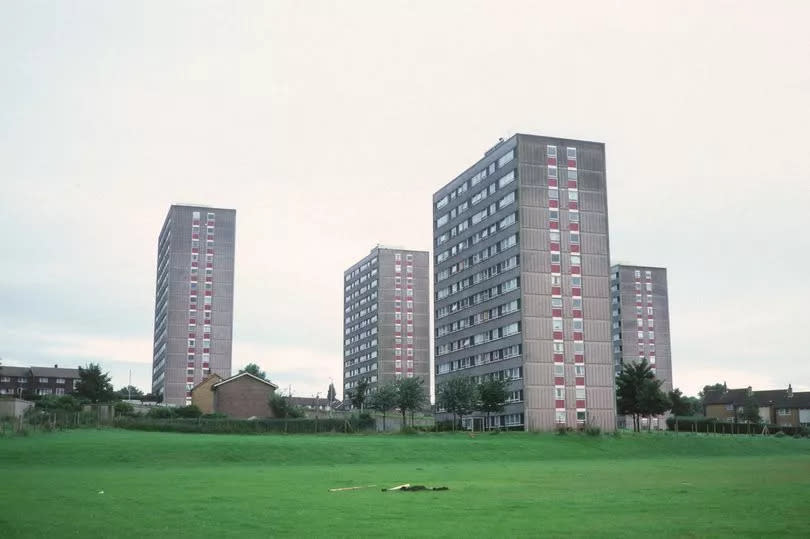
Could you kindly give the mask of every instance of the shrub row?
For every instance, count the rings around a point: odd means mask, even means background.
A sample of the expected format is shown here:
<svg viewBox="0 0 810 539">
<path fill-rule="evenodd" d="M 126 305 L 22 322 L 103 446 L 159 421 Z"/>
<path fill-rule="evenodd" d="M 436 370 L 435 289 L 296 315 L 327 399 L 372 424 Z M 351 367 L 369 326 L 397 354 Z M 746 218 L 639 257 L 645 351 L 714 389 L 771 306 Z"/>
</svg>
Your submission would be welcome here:
<svg viewBox="0 0 810 539">
<path fill-rule="evenodd" d="M 224 434 L 303 433 L 336 432 L 347 433 L 374 430 L 374 419 L 367 414 L 346 419 L 327 418 L 323 419 L 298 418 L 292 419 L 268 419 L 247 420 L 203 417 L 197 418 L 173 418 L 161 419 L 145 417 L 123 417 L 116 419 L 115 426 L 126 429 L 147 431 Z"/>
<path fill-rule="evenodd" d="M 744 423 L 737 423 L 724 421 L 720 421 L 716 418 L 694 417 L 669 417 L 666 422 L 669 430 L 676 430 L 676 423 L 678 431 L 724 434 L 761 434 L 766 426 L 768 434 L 774 434 L 778 432 L 782 432 L 786 435 L 795 435 L 806 436 L 810 435 L 810 431 L 805 427 L 797 427 Z"/>
</svg>

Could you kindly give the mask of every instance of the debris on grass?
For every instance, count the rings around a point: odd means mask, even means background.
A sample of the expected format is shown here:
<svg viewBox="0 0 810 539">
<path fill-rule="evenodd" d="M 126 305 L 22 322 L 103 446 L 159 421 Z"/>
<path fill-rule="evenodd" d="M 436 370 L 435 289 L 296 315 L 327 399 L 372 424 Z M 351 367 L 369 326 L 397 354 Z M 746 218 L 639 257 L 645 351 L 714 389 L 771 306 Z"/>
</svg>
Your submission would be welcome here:
<svg viewBox="0 0 810 539">
<path fill-rule="evenodd" d="M 329 489 L 329 492 L 335 492 L 346 491 L 357 490 L 376 487 L 378 485 L 367 485 L 365 486 L 357 486 L 349 487 L 333 488 Z"/>
<path fill-rule="evenodd" d="M 429 487 L 422 485 L 418 485 L 404 484 L 393 487 L 381 489 L 383 492 L 390 491 L 440 491 L 449 490 L 449 488 L 445 486 L 437 487 Z"/>
</svg>

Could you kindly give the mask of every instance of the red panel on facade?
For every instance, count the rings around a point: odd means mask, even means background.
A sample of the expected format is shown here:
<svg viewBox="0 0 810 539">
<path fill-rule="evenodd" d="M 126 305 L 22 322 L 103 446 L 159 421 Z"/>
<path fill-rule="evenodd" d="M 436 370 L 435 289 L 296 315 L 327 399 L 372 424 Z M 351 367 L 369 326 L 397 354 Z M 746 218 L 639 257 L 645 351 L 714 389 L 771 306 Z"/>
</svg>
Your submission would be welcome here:
<svg viewBox="0 0 810 539">
<path fill-rule="evenodd" d="M 554 381 L 555 385 L 560 386 L 564 385 L 564 377 L 555 377 Z"/>
<path fill-rule="evenodd" d="M 574 362 L 577 363 L 584 363 L 584 355 L 580 354 L 575 354 L 574 358 Z"/>
<path fill-rule="evenodd" d="M 194 268 L 198 267 L 198 262 L 194 261 L 191 262 L 191 267 L 195 267 Z"/>
<path fill-rule="evenodd" d="M 194 225 L 199 226 L 200 222 L 199 220 L 193 220 L 192 223 Z"/>
<path fill-rule="evenodd" d="M 576 189 L 577 187 L 577 180 L 573 180 L 569 179 L 568 182 L 568 187 L 571 188 Z"/>
<path fill-rule="evenodd" d="M 394 335 L 396 337 L 401 337 L 401 332 L 396 332 L 395 330 Z"/>
<path fill-rule="evenodd" d="M 188 362 L 187 364 L 187 368 L 193 368 L 194 366 L 194 362 Z"/>
<path fill-rule="evenodd" d="M 212 296 L 212 291 L 205 291 L 205 296 Z"/>
<path fill-rule="evenodd" d="M 577 161 L 574 159 L 569 159 L 568 158 L 567 163 L 568 168 L 576 168 L 577 166 Z"/>
<path fill-rule="evenodd" d="M 568 208 L 574 210 L 578 209 L 578 203 L 575 201 L 569 201 L 568 206 Z"/>
<path fill-rule="evenodd" d="M 555 317 L 562 317 L 562 309 L 558 308 L 553 308 L 552 311 L 552 316 Z"/>
<path fill-rule="evenodd" d="M 581 287 L 572 287 L 571 294 L 576 297 L 582 295 L 581 292 Z"/>
<path fill-rule="evenodd" d="M 571 269 L 571 274 L 574 275 L 579 275 L 581 272 L 581 268 L 578 266 L 572 266 Z"/>
<path fill-rule="evenodd" d="M 210 353 L 210 348 L 204 348 L 203 351 L 203 353 Z"/>
<path fill-rule="evenodd" d="M 189 324 L 192 325 L 196 324 L 196 319 L 192 318 L 190 319 L 189 320 Z"/>
<path fill-rule="evenodd" d="M 199 234 L 197 233 L 193 233 L 192 235 L 192 239 L 199 239 Z"/>
<path fill-rule="evenodd" d="M 192 382 L 194 381 L 193 377 L 187 377 L 187 382 Z"/>
<path fill-rule="evenodd" d="M 575 384 L 578 386 L 584 386 L 585 382 L 585 378 L 583 377 L 576 377 L 575 380 Z"/>
<path fill-rule="evenodd" d="M 206 254 L 214 254 L 214 250 L 211 248 L 207 248 L 206 252 L 208 253 Z"/>
<path fill-rule="evenodd" d="M 573 310 L 572 313 L 572 317 L 575 318 L 582 318 L 582 311 L 580 310 Z"/>
<path fill-rule="evenodd" d="M 557 296 L 561 295 L 561 287 L 557 286 L 553 286 L 551 291 L 552 295 L 557 295 Z"/>
<path fill-rule="evenodd" d="M 195 338 L 196 336 L 196 334 L 191 332 L 188 334 L 189 338 Z"/>
<path fill-rule="evenodd" d="M 212 276 L 211 278 L 210 276 L 205 278 L 205 281 L 210 283 L 211 281 L 212 283 Z"/>
<path fill-rule="evenodd" d="M 191 254 L 195 254 L 199 253 L 199 249 L 197 248 L 192 248 L 191 252 L 193 253 Z"/>
<path fill-rule="evenodd" d="M 570 245 L 570 251 L 573 253 L 578 253 L 580 252 L 580 248 L 579 244 L 574 244 Z"/>
<path fill-rule="evenodd" d="M 212 263 L 208 262 L 210 263 L 206 263 L 206 268 L 213 268 L 213 263 Z"/>
<path fill-rule="evenodd" d="M 554 273 L 559 273 L 561 272 L 561 268 L 560 264 L 551 264 L 551 272 Z"/>
<path fill-rule="evenodd" d="M 563 400 L 555 400 L 555 407 L 559 409 L 560 408 L 565 408 L 565 401 Z"/>
<path fill-rule="evenodd" d="M 558 353 L 554 353 L 556 354 L 553 354 L 553 359 L 555 363 L 560 363 L 564 361 L 564 357 L 563 354 Z"/>
<path fill-rule="evenodd" d="M 583 399 L 584 400 L 576 400 L 576 407 L 579 408 L 585 408 L 586 404 L 584 403 L 587 402 Z"/>
<path fill-rule="evenodd" d="M 203 338 L 210 338 L 210 333 L 204 333 L 203 336 Z"/>
<path fill-rule="evenodd" d="M 205 362 L 204 364 L 203 362 L 203 368 L 205 369 L 209 368 L 209 363 Z"/>
<path fill-rule="evenodd" d="M 547 160 L 547 165 L 557 166 L 557 161 L 556 157 L 548 157 Z"/>
<path fill-rule="evenodd" d="M 558 184 L 557 179 L 555 178 L 548 178 L 548 185 L 551 187 L 556 187 Z"/>
<path fill-rule="evenodd" d="M 558 200 L 556 199 L 550 199 L 549 202 L 549 207 L 552 208 L 558 208 L 559 206 Z"/>
<path fill-rule="evenodd" d="M 559 228 L 559 222 L 557 221 L 550 221 L 549 224 L 550 229 L 558 230 Z"/>
<path fill-rule="evenodd" d="M 195 349 L 194 347 L 189 347 L 188 349 L 188 353 L 194 353 Z"/>
<path fill-rule="evenodd" d="M 554 331 L 553 334 L 553 339 L 558 340 L 562 340 L 563 338 L 563 332 L 561 331 Z"/>
<path fill-rule="evenodd" d="M 569 223 L 569 230 L 572 231 L 579 231 L 579 224 L 577 223 Z"/>
<path fill-rule="evenodd" d="M 401 312 L 401 308 L 399 307 L 395 307 L 394 310 L 396 312 Z"/>
<path fill-rule="evenodd" d="M 408 332 L 407 335 L 407 337 L 413 337 L 413 332 Z"/>
<path fill-rule="evenodd" d="M 560 250 L 560 243 L 556 242 L 550 242 L 550 250 L 559 252 Z"/>
<path fill-rule="evenodd" d="M 583 339 L 583 333 L 581 332 L 574 332 L 573 335 L 573 340 L 576 341 L 582 341 Z"/>
</svg>

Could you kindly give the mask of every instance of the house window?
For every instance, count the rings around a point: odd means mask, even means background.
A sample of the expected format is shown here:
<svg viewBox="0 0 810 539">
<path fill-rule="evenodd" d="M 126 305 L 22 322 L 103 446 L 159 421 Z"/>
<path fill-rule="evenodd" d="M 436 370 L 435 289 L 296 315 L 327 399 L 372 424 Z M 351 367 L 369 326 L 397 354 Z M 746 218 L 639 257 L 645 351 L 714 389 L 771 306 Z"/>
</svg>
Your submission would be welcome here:
<svg viewBox="0 0 810 539">
<path fill-rule="evenodd" d="M 49 382 L 49 378 L 45 377 L 40 377 L 39 379 L 38 377 L 38 382 L 41 383 L 47 383 Z"/>
<path fill-rule="evenodd" d="M 783 416 L 790 416 L 791 414 L 791 409 L 784 408 L 780 408 L 779 410 L 778 408 L 778 415 Z"/>
<path fill-rule="evenodd" d="M 63 378 L 57 378 L 56 380 L 56 384 L 60 385 L 64 385 L 65 383 L 65 379 Z"/>
</svg>

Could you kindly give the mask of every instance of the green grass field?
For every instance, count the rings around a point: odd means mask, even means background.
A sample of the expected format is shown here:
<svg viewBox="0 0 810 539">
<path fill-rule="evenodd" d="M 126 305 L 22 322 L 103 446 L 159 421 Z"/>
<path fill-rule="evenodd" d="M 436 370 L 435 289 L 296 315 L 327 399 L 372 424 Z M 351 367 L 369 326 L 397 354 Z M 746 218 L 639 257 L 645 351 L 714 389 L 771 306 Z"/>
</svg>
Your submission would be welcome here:
<svg viewBox="0 0 810 539">
<path fill-rule="evenodd" d="M 348 436 L 340 435 L 260 436 L 192 435 L 106 430 L 86 430 L 0 439 L 0 537 L 319 537 L 382 536 L 481 537 L 576 536 L 599 537 L 696 537 L 745 536 L 810 537 L 810 439 L 645 434 L 598 438 L 517 433 L 470 436 L 459 434 Z M 444 492 L 381 492 L 381 488 L 406 483 L 450 487 Z M 328 488 L 377 484 L 377 488 L 330 493 Z"/>
</svg>

